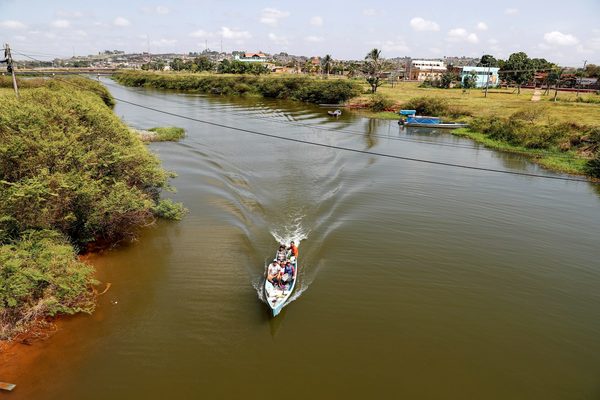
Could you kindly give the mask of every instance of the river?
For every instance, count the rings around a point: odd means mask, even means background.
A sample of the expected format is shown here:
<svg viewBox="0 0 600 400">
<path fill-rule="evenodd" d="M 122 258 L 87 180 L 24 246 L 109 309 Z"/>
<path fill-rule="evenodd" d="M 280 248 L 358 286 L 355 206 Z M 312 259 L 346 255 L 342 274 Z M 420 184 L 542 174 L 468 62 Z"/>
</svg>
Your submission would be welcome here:
<svg viewBox="0 0 600 400">
<path fill-rule="evenodd" d="M 600 395 L 600 190 L 592 184 L 495 173 L 388 158 L 274 139 L 180 118 L 117 101 L 116 114 L 136 128 L 173 125 L 186 128 L 187 136 L 182 142 L 150 144 L 166 168 L 179 174 L 172 182 L 178 192 L 166 195 L 185 204 L 190 213 L 180 223 L 162 222 L 141 231 L 138 241 L 91 258 L 101 281 L 113 283 L 109 291 L 100 297 L 97 313 L 62 321 L 56 334 L 44 344 L 31 367 L 0 380 L 15 379 L 18 387 L 7 399 L 88 399 L 295 398 L 520 399 L 597 399 Z M 329 118 L 323 109 L 305 104 L 258 99 L 224 98 L 119 86 L 106 79 L 105 84 L 117 98 L 193 118 L 284 137 L 408 157 L 502 170 L 555 176 L 517 155 L 494 152 L 444 132 L 402 129 L 394 121 L 370 120 L 346 111 L 340 119 Z M 300 278 L 294 299 L 274 320 L 259 297 L 265 262 L 281 239 L 300 238 Z"/>
</svg>

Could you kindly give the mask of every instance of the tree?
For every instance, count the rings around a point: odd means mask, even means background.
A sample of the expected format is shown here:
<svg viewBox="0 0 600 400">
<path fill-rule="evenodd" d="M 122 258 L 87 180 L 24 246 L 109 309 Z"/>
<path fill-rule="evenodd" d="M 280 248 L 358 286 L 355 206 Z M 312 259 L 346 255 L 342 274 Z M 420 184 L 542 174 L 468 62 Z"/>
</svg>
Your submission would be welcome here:
<svg viewBox="0 0 600 400">
<path fill-rule="evenodd" d="M 503 70 L 506 71 L 506 79 L 511 82 L 517 85 L 517 93 L 520 94 L 520 89 L 523 84 L 528 82 L 533 76 L 534 67 L 530 58 L 523 52 L 518 52 L 510 55 L 508 60 L 504 63 Z"/>
<path fill-rule="evenodd" d="M 210 71 L 214 69 L 214 64 L 208 57 L 204 56 L 194 57 L 193 63 L 195 66 L 194 70 L 199 71 Z"/>
<path fill-rule="evenodd" d="M 170 63 L 170 68 L 174 71 L 181 71 L 187 68 L 184 61 L 180 58 L 174 58 Z"/>
<path fill-rule="evenodd" d="M 591 78 L 600 78 L 600 66 L 593 64 L 587 64 L 584 73 L 585 76 Z"/>
<path fill-rule="evenodd" d="M 326 78 L 328 77 L 330 72 L 333 60 L 331 56 L 332 55 L 327 54 L 321 61 L 323 68 L 324 73 L 326 74 Z"/>
<path fill-rule="evenodd" d="M 550 85 L 554 85 L 555 87 L 554 101 L 556 102 L 557 97 L 558 89 L 563 71 L 562 69 L 554 68 L 548 72 L 546 79 L 547 84 L 546 95 L 549 91 Z"/>
<path fill-rule="evenodd" d="M 475 88 L 477 83 L 477 75 L 475 71 L 471 71 L 468 75 L 464 76 L 462 82 L 462 88 L 467 89 Z"/>
<path fill-rule="evenodd" d="M 444 74 L 442 74 L 439 84 L 440 88 L 450 88 L 450 87 L 453 82 L 458 80 L 459 78 L 458 74 L 452 71 L 450 66 Z"/>
<path fill-rule="evenodd" d="M 365 60 L 366 60 L 363 66 L 363 72 L 365 73 L 367 82 L 371 87 L 371 92 L 376 93 L 377 89 L 381 84 L 379 75 L 381 66 L 381 59 L 380 61 L 381 50 L 374 48 L 366 55 Z"/>
<path fill-rule="evenodd" d="M 481 59 L 477 65 L 479 67 L 498 67 L 500 62 L 491 55 L 486 54 L 481 57 Z"/>
</svg>

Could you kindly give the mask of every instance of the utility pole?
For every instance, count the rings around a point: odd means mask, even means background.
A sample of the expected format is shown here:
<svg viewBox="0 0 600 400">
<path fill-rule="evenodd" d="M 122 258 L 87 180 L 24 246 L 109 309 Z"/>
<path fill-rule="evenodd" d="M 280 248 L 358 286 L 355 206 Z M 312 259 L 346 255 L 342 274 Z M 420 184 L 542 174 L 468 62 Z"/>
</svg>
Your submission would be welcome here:
<svg viewBox="0 0 600 400">
<path fill-rule="evenodd" d="M 490 76 L 490 66 L 488 61 L 488 68 L 486 78 L 487 76 L 486 82 L 485 93 L 484 97 L 487 98 L 489 84 Z"/>
<path fill-rule="evenodd" d="M 579 91 L 581 87 L 582 78 L 580 75 L 577 84 L 576 98 L 577 97 L 579 96 Z M 587 62 L 587 60 L 584 60 L 583 67 L 583 69 L 581 73 L 582 74 L 584 73 Z"/>
<path fill-rule="evenodd" d="M 18 100 L 19 96 L 18 87 L 15 74 L 12 57 L 11 52 L 9 45 L 10 44 L 5 44 L 4 54 L 5 58 L 6 59 L 1 62 L 6 62 L 7 64 L 7 72 L 11 73 L 12 77 L 13 85 L 16 97 Z"/>
</svg>

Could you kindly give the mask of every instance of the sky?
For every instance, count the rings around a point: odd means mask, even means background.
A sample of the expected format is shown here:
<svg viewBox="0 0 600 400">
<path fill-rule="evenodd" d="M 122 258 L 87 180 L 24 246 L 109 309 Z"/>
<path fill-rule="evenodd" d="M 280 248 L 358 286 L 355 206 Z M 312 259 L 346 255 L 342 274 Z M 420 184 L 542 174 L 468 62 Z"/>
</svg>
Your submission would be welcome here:
<svg viewBox="0 0 600 400">
<path fill-rule="evenodd" d="M 384 57 L 441 58 L 445 56 L 479 57 L 484 54 L 491 54 L 498 58 L 506 58 L 513 52 L 524 51 L 531 57 L 541 57 L 564 66 L 582 66 L 584 62 L 600 65 L 600 0 L 540 0 L 460 2 L 430 0 L 419 3 L 414 1 L 318 1 L 314 0 L 288 1 L 193 0 L 149 1 L 125 0 L 70 1 L 64 0 L 0 0 L 0 41 L 10 44 L 16 59 L 24 59 L 22 53 L 39 59 L 94 54 L 106 50 L 122 50 L 127 52 L 180 53 L 209 49 L 228 51 L 239 50 L 314 56 L 329 54 L 336 59 L 362 59 L 371 48 L 380 48 Z"/>
</svg>

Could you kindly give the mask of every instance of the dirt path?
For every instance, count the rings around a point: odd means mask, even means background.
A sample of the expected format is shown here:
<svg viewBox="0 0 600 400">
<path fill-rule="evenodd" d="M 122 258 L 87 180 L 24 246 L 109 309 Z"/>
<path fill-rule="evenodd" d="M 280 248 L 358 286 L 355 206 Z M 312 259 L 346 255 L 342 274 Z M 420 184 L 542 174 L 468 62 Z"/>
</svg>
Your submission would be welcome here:
<svg viewBox="0 0 600 400">
<path fill-rule="evenodd" d="M 533 95 L 531 99 L 531 101 L 535 102 L 540 101 L 541 97 L 541 90 L 537 89 L 535 89 Z"/>
</svg>

